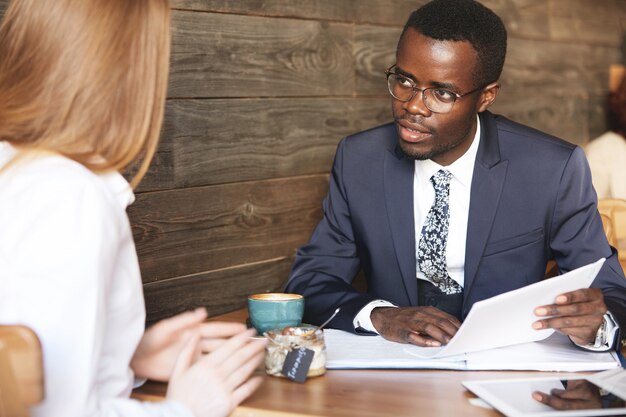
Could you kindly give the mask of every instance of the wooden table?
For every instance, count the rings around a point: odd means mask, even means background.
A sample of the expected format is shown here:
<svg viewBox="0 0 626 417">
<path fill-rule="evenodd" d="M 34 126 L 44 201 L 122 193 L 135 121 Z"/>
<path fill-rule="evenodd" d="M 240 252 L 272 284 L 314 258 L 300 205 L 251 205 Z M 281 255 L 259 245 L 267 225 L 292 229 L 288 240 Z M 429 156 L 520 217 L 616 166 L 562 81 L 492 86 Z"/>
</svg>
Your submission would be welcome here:
<svg viewBox="0 0 626 417">
<path fill-rule="evenodd" d="M 258 375 L 264 375 L 264 381 L 260 388 L 233 413 L 232 417 L 319 417 L 323 416 L 344 417 L 350 416 L 369 417 L 394 416 L 398 417 L 422 415 L 432 417 L 440 416 L 444 417 L 457 416 L 471 417 L 476 416 L 502 416 L 499 412 L 471 405 L 468 399 L 476 397 L 461 386 L 461 381 L 468 380 L 524 377 L 555 374 L 534 372 L 414 370 L 330 370 L 323 376 L 309 379 L 306 383 L 300 384 L 281 378 L 266 376 L 263 370 L 257 370 Z M 167 384 L 149 382 L 134 392 L 134 397 L 150 400 L 163 399 Z M 211 319 L 244 322 L 248 314 L 244 309 Z"/>
</svg>

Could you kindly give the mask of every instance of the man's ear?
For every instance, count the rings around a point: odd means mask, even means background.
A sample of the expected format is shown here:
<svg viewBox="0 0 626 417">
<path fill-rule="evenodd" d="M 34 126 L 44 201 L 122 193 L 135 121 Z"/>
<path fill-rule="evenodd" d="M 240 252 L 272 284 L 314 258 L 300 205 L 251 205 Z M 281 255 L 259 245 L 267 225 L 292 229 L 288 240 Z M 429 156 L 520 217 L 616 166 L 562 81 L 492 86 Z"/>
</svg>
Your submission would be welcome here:
<svg viewBox="0 0 626 417">
<path fill-rule="evenodd" d="M 496 82 L 491 84 L 490 84 L 483 89 L 480 95 L 480 97 L 477 103 L 477 113 L 485 111 L 495 100 L 498 92 L 500 88 L 500 84 Z"/>
</svg>

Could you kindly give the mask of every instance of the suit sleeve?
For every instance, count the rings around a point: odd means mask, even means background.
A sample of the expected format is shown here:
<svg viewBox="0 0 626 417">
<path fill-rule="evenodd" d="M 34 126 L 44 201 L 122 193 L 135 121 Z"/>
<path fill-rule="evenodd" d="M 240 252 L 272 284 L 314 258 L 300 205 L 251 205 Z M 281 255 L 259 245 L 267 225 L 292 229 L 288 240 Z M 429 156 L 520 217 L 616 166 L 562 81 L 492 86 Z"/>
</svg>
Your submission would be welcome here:
<svg viewBox="0 0 626 417">
<path fill-rule="evenodd" d="M 360 262 L 351 219 L 349 196 L 345 187 L 344 164 L 346 138 L 339 143 L 330 178 L 329 191 L 323 203 L 324 216 L 316 227 L 308 243 L 297 251 L 295 261 L 285 291 L 302 294 L 305 298 L 305 308 L 304 321 L 313 324 L 319 324 L 328 318 L 337 307 L 341 307 L 341 311 L 328 326 L 354 332 L 352 321 L 361 308 L 376 298 L 368 294 L 358 292 L 351 284 L 360 267 Z"/>
<path fill-rule="evenodd" d="M 558 194 L 551 228 L 552 232 L 550 245 L 562 273 L 590 263 L 604 257 L 606 261 L 591 286 L 602 289 L 607 307 L 613 314 L 617 320 L 624 336 L 626 325 L 626 280 L 618 260 L 616 250 L 608 244 L 597 208 L 597 199 L 592 183 L 590 170 L 586 159 L 581 148 L 576 147 L 564 169 Z"/>
</svg>

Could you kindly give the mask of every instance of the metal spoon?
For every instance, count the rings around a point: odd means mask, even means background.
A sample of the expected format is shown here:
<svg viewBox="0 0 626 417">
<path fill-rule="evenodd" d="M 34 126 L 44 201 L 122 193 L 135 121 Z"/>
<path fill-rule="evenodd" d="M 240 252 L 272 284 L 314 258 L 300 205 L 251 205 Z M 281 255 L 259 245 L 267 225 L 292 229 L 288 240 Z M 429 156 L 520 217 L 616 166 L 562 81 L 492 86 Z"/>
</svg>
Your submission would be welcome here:
<svg viewBox="0 0 626 417">
<path fill-rule="evenodd" d="M 301 337 L 307 336 L 314 333 L 319 330 L 323 328 L 325 326 L 337 315 L 341 308 L 342 307 L 338 307 L 334 312 L 327 320 L 317 327 L 302 334 Z"/>
<path fill-rule="evenodd" d="M 308 336 L 323 328 L 326 325 L 337 315 L 341 308 L 339 306 L 330 317 L 324 322 L 321 325 L 314 328 L 297 336 L 298 337 L 300 338 Z M 264 336 L 278 344 L 280 344 L 275 337 L 272 337 L 270 333 L 266 332 Z"/>
</svg>

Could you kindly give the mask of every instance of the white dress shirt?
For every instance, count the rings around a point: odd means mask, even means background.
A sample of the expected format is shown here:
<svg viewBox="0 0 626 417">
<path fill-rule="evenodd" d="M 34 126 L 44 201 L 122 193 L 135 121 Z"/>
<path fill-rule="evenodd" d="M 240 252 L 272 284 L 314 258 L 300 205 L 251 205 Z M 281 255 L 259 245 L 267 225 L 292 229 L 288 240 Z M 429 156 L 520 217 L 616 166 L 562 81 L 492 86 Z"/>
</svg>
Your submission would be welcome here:
<svg viewBox="0 0 626 417">
<path fill-rule="evenodd" d="M 446 263 L 449 276 L 464 288 L 464 269 L 466 241 L 472 178 L 476 156 L 480 139 L 480 124 L 478 120 L 475 136 L 469 149 L 458 159 L 448 166 L 442 166 L 431 160 L 415 160 L 414 190 L 413 194 L 416 252 L 416 259 L 423 226 L 426 220 L 427 215 L 435 199 L 435 191 L 430 179 L 436 172 L 442 169 L 448 170 L 452 174 L 449 197 L 449 225 L 446 249 Z M 417 264 L 416 278 L 427 280 Z"/>
<path fill-rule="evenodd" d="M 129 364 L 144 330 L 145 312 L 140 274 L 130 226 L 125 210 L 134 199 L 130 185 L 117 173 L 97 175 L 75 162 L 60 156 L 45 155 L 19 160 L 2 169 L 15 156 L 14 148 L 5 142 L 0 142 L 0 324 L 23 324 L 31 327 L 39 337 L 43 351 L 45 387 L 45 401 L 31 409 L 32 417 L 70 417 L 101 416 L 119 417 L 168 416 L 193 416 L 187 408 L 175 402 L 146 403 L 128 399 L 134 382 Z"/>
</svg>

